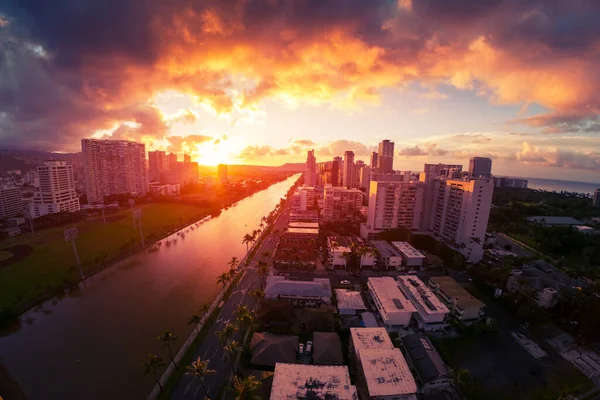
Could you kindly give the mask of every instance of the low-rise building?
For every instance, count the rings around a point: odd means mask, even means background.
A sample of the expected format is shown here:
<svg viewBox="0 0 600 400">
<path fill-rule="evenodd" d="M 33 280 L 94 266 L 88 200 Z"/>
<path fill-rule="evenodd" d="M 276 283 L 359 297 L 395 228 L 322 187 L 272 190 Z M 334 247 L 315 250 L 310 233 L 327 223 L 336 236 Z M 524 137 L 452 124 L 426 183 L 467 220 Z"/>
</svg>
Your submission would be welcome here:
<svg viewBox="0 0 600 400">
<path fill-rule="evenodd" d="M 319 229 L 311 228 L 300 228 L 290 227 L 292 228 L 288 228 L 285 232 L 284 235 L 290 237 L 302 238 L 313 239 L 318 239 Z"/>
<path fill-rule="evenodd" d="M 316 365 L 343 365 L 344 361 L 341 342 L 337 333 L 333 332 L 313 332 L 313 363 Z"/>
<path fill-rule="evenodd" d="M 408 357 L 409 363 L 422 393 L 431 393 L 445 390 L 454 384 L 453 376 L 445 363 L 429 338 L 423 335 L 411 335 L 402 337 L 402 341 Z"/>
<path fill-rule="evenodd" d="M 445 327 L 445 317 L 450 311 L 421 280 L 415 276 L 409 275 L 397 276 L 398 287 L 401 291 L 412 303 L 416 307 L 416 312 L 413 316 L 417 322 L 419 329 L 430 330 L 440 329 Z"/>
<path fill-rule="evenodd" d="M 572 217 L 564 216 L 533 216 L 531 217 L 527 217 L 527 220 L 530 222 L 538 223 L 542 225 L 551 226 L 573 226 L 584 225 L 581 221 L 576 219 Z"/>
<path fill-rule="evenodd" d="M 311 281 L 294 281 L 285 279 L 283 276 L 267 276 L 264 298 L 268 300 L 280 300 L 289 301 L 295 304 L 310 305 L 330 304 L 332 293 L 329 279 L 325 278 L 315 278 Z"/>
<path fill-rule="evenodd" d="M 333 366 L 311 365 L 278 363 L 275 368 L 270 399 L 277 400 L 322 399 L 358 400 L 357 391 L 355 386 L 351 384 L 348 368 L 345 366 Z"/>
<path fill-rule="evenodd" d="M 416 310 L 413 305 L 400 290 L 395 280 L 391 277 L 370 277 L 368 280 L 368 286 L 369 292 L 381 317 L 383 322 L 388 326 L 407 326 L 410 322 L 411 316 Z"/>
<path fill-rule="evenodd" d="M 335 289 L 335 293 L 337 302 L 338 311 L 340 315 L 355 315 L 362 312 L 367 310 L 362 297 L 361 293 L 357 291 L 351 291 L 344 289 Z"/>
<path fill-rule="evenodd" d="M 404 241 L 394 241 L 390 243 L 400 252 L 403 260 L 403 265 L 407 267 L 418 268 L 422 266 L 425 259 L 425 255 L 424 255 L 416 249 L 409 243 Z"/>
<path fill-rule="evenodd" d="M 328 253 L 331 265 L 334 268 L 344 268 L 348 265 L 348 260 L 346 257 L 352 254 L 357 257 L 355 260 L 358 264 L 360 268 L 373 268 L 376 262 L 375 249 L 367 240 L 354 236 L 340 237 L 342 236 L 336 236 L 327 238 Z"/>
<path fill-rule="evenodd" d="M 306 211 L 291 211 L 289 217 L 289 221 L 292 222 L 319 222 L 319 218 L 318 213 L 316 210 L 308 210 Z"/>
<path fill-rule="evenodd" d="M 315 229 L 319 230 L 319 223 L 317 222 L 290 222 L 288 225 L 288 229 L 291 228 L 296 228 Z"/>
<path fill-rule="evenodd" d="M 451 277 L 447 276 L 440 277 L 430 277 L 429 284 L 433 291 L 444 303 L 449 309 L 454 317 L 463 322 L 477 319 L 483 316 L 486 305 L 482 302 L 473 296 Z"/>
<path fill-rule="evenodd" d="M 156 195 L 169 196 L 174 196 L 180 194 L 180 184 L 162 184 L 154 182 L 149 184 L 149 192 Z"/>
<path fill-rule="evenodd" d="M 550 308 L 557 304 L 558 300 L 558 292 L 557 287 L 561 287 L 558 283 L 549 277 L 544 276 L 542 272 L 528 268 L 514 269 L 506 282 L 506 289 L 512 292 L 526 293 L 531 291 L 535 293 L 536 304 L 542 308 Z"/>
<path fill-rule="evenodd" d="M 296 359 L 296 353 L 299 342 L 298 336 L 276 335 L 257 332 L 253 334 L 250 344 L 251 357 L 250 364 L 263 367 L 273 367 L 278 363 L 282 363 L 286 362 L 293 363 Z"/>
<path fill-rule="evenodd" d="M 324 198 L 323 219 L 328 222 L 338 221 L 352 219 L 360 210 L 363 203 L 364 194 L 361 190 L 353 188 L 327 186 L 324 191 Z"/>
<path fill-rule="evenodd" d="M 402 256 L 399 251 L 387 242 L 385 241 L 381 241 L 371 240 L 370 243 L 378 250 L 379 254 L 379 263 L 383 269 L 388 269 L 393 268 L 399 270 L 402 268 Z"/>
<path fill-rule="evenodd" d="M 351 250 L 346 241 L 344 237 L 332 236 L 327 238 L 327 243 L 329 258 L 332 268 L 345 268 L 347 262 L 346 255 L 350 253 Z"/>
</svg>

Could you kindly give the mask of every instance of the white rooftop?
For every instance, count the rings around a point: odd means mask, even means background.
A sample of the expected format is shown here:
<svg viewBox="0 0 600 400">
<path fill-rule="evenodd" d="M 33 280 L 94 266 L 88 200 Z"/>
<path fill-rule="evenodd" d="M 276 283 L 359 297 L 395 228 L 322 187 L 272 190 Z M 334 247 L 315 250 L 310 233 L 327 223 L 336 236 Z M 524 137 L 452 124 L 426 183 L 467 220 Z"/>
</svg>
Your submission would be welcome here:
<svg viewBox="0 0 600 400">
<path fill-rule="evenodd" d="M 265 294 L 266 297 L 275 297 L 279 295 L 284 296 L 309 297 L 332 297 L 331 288 L 329 279 L 325 278 L 314 278 L 313 281 L 297 281 L 287 280 L 282 276 L 268 276 L 266 281 Z"/>
<path fill-rule="evenodd" d="M 425 283 L 415 276 L 407 275 L 402 275 L 397 277 L 400 290 L 413 301 L 419 303 L 427 314 L 433 314 L 448 313 L 449 309 L 444 305 Z"/>
<path fill-rule="evenodd" d="M 416 308 L 399 289 L 396 281 L 391 277 L 369 277 L 368 282 L 373 289 L 386 312 L 396 311 L 407 312 L 416 312 Z"/>
<path fill-rule="evenodd" d="M 367 309 L 365 305 L 360 292 L 356 291 L 349 291 L 345 289 L 335 289 L 335 293 L 337 301 L 337 305 L 338 309 L 344 309 L 365 310 Z"/>
<path fill-rule="evenodd" d="M 410 243 L 401 241 L 392 241 L 391 244 L 400 252 L 405 256 L 408 258 L 418 258 L 425 259 L 425 256 L 411 245 Z"/>
<path fill-rule="evenodd" d="M 286 400 L 307 399 L 309 394 L 311 399 L 323 399 L 358 400 L 356 387 L 351 384 L 347 366 L 326 366 L 295 364 L 276 363 L 270 398 L 272 400 Z"/>
<path fill-rule="evenodd" d="M 359 351 L 360 355 L 360 361 L 367 386 L 368 393 L 370 397 L 383 396 L 406 395 L 417 393 L 417 385 L 400 350 L 396 348 L 391 349 L 364 349 Z"/>
<path fill-rule="evenodd" d="M 385 328 L 379 327 L 372 328 L 350 328 L 351 335 L 353 346 L 356 351 L 363 349 L 393 349 L 394 347 Z"/>
<path fill-rule="evenodd" d="M 306 228 L 319 229 L 319 223 L 317 222 L 290 222 L 288 225 L 289 228 Z"/>
</svg>

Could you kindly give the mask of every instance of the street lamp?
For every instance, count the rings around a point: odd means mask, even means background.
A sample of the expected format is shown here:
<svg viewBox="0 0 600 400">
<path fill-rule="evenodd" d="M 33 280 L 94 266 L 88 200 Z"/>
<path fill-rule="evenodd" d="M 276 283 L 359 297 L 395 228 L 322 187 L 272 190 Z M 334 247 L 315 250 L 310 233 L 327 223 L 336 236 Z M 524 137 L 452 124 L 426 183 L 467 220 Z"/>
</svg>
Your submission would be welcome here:
<svg viewBox="0 0 600 400">
<path fill-rule="evenodd" d="M 69 228 L 64 230 L 64 233 L 65 241 L 71 241 L 73 247 L 76 260 L 79 270 L 81 279 L 83 280 L 84 278 L 83 272 L 81 266 L 80 260 L 78 254 L 77 248 L 74 240 L 78 238 L 78 229 L 74 227 L 75 228 Z"/>
<path fill-rule="evenodd" d="M 130 206 L 132 211 L 132 215 L 134 215 L 134 210 L 133 206 L 135 205 L 135 201 L 134 199 L 130 199 L 129 198 L 128 203 Z M 135 229 L 136 225 L 135 216 L 133 216 L 133 226 Z"/>
<path fill-rule="evenodd" d="M 142 210 L 140 209 L 134 209 L 133 211 L 134 225 L 136 220 L 140 230 L 141 241 L 142 243 L 142 247 L 145 247 L 144 237 L 143 232 L 141 220 L 142 214 Z"/>
</svg>

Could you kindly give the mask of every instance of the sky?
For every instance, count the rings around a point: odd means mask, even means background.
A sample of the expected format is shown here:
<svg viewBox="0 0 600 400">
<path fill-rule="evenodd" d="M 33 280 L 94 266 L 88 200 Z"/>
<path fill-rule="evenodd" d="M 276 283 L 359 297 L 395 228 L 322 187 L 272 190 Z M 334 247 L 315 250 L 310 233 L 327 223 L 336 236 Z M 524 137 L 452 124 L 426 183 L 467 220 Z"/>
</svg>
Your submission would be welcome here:
<svg viewBox="0 0 600 400">
<path fill-rule="evenodd" d="M 200 164 L 214 165 L 220 163 L 271 165 L 306 161 L 306 151 L 313 148 L 318 162 L 327 161 L 349 149 L 365 161 L 383 138 L 395 141 L 395 169 L 419 171 L 424 162 L 467 163 L 471 156 L 491 156 L 494 174 L 600 182 L 600 23 L 600 1 L 590 0 L 189 0 L 0 0 L 0 147 L 65 152 L 80 151 L 80 138 L 94 137 L 143 141 L 149 149 L 191 154 Z"/>
</svg>

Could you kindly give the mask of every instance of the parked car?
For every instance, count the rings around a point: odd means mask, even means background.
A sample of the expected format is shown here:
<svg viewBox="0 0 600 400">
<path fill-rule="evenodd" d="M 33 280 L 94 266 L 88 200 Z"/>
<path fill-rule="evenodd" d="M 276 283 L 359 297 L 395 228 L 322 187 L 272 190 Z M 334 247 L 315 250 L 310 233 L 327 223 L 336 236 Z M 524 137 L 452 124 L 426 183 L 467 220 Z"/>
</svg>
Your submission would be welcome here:
<svg viewBox="0 0 600 400">
<path fill-rule="evenodd" d="M 349 285 L 350 283 L 350 281 L 348 280 L 342 280 L 340 283 L 343 285 Z"/>
<path fill-rule="evenodd" d="M 313 343 L 312 341 L 308 341 L 306 344 L 306 353 L 309 354 L 312 352 Z"/>
<path fill-rule="evenodd" d="M 302 343 L 299 344 L 298 352 L 301 356 L 304 352 L 304 344 Z"/>
</svg>

